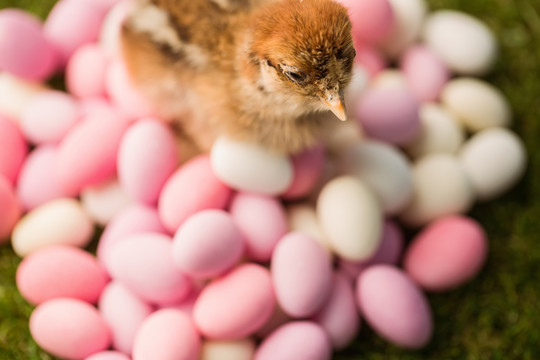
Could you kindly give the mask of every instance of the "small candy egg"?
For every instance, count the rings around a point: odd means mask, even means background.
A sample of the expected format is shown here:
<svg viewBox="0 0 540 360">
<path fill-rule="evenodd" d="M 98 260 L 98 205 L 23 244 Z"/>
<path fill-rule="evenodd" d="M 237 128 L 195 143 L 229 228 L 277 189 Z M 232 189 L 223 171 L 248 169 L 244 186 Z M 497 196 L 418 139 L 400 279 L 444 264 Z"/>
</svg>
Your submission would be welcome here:
<svg viewBox="0 0 540 360">
<path fill-rule="evenodd" d="M 462 148 L 459 155 L 460 162 L 473 188 L 477 198 L 480 200 L 489 200 L 501 195 L 517 183 L 525 171 L 527 160 L 526 149 L 521 139 L 514 133 L 504 128 L 495 128 L 497 127 L 484 130 L 478 133 L 468 140 Z"/>
<path fill-rule="evenodd" d="M 366 140 L 358 143 L 352 146 L 341 154 L 339 161 L 342 173 L 355 176 L 363 181 L 373 191 L 380 203 L 384 213 L 390 215 L 398 213 L 407 205 L 411 198 L 412 194 L 412 173 L 411 168 L 407 159 L 402 152 L 393 146 L 382 142 Z"/>
<path fill-rule="evenodd" d="M 2 144 L 2 151 L 0 151 L 0 175 L 4 176 L 12 185 L 14 185 L 18 176 L 20 169 L 24 162 L 28 151 L 28 147 L 22 133 L 16 124 L 8 118 L 0 114 L 0 144 Z"/>
<path fill-rule="evenodd" d="M 193 320 L 200 333 L 208 339 L 227 340 L 242 339 L 256 332 L 267 322 L 272 314 L 275 304 L 274 294 L 270 272 L 262 266 L 254 264 L 243 264 L 219 278 L 212 280 L 202 291 L 195 304 L 193 312 Z"/>
<path fill-rule="evenodd" d="M 415 349 L 425 346 L 431 338 L 433 330 L 433 323 L 431 311 L 427 300 L 422 292 L 410 278 L 401 270 L 391 265 L 375 265 L 361 273 L 357 282 L 356 297 L 362 316 L 373 330 L 383 338 L 401 347 Z"/>
<path fill-rule="evenodd" d="M 120 32 L 125 19 L 134 5 L 135 3 L 131 1 L 124 1 L 122 0 L 113 6 L 107 13 L 103 21 L 101 31 L 99 37 L 99 44 L 108 57 L 112 58 L 121 56 Z"/>
<path fill-rule="evenodd" d="M 87 186 L 82 191 L 80 197 L 82 206 L 92 219 L 96 223 L 103 226 L 107 224 L 119 213 L 130 206 L 134 201 L 125 191 L 120 185 L 116 179 L 113 179 L 96 185 Z"/>
<path fill-rule="evenodd" d="M 252 360 L 255 352 L 255 344 L 253 340 L 249 339 L 241 339 L 243 340 L 229 341 L 224 341 L 208 340 L 203 342 L 201 352 L 200 360 Z"/>
<path fill-rule="evenodd" d="M 201 340 L 189 317 L 180 311 L 172 309 L 163 309 L 155 312 L 146 318 L 137 332 L 133 347 L 133 360 L 198 360 L 200 352 Z"/>
<path fill-rule="evenodd" d="M 131 354 L 135 337 L 140 326 L 143 322 L 153 311 L 152 306 L 144 302 L 136 296 L 120 283 L 116 281 L 112 281 L 104 289 L 99 300 L 98 308 L 103 318 L 107 324 L 112 334 L 112 344 L 113 348 L 126 354 Z"/>
<path fill-rule="evenodd" d="M 251 259 L 258 261 L 267 261 L 270 259 L 275 246 L 278 242 L 286 233 L 288 229 L 285 211 L 282 204 L 276 198 L 265 195 L 261 195 L 241 192 L 234 195 L 230 207 L 230 213 L 243 237 L 245 245 L 245 254 Z"/>
<path fill-rule="evenodd" d="M 195 278 L 208 278 L 220 275 L 232 267 L 239 260 L 243 253 L 244 246 L 242 234 L 231 216 L 226 212 L 222 210 L 211 209 L 201 211 L 189 217 L 180 227 L 174 236 L 172 252 L 175 264 L 184 273 Z"/>
<path fill-rule="evenodd" d="M 332 349 L 330 340 L 322 327 L 315 323 L 310 321 L 295 321 L 284 325 L 278 328 L 265 339 L 263 341 L 257 350 L 255 354 L 254 360 L 297 360 L 301 359 L 320 360 L 329 360 L 332 358 L 331 353 Z"/>
<path fill-rule="evenodd" d="M 405 88 L 372 88 L 363 94 L 356 111 L 357 120 L 367 136 L 394 144 L 399 145 L 405 144 L 415 138 L 420 131 L 419 110 L 419 104 L 411 92 L 411 91 Z"/>
<path fill-rule="evenodd" d="M 404 259 L 404 269 L 415 282 L 428 291 L 443 291 L 452 289 L 468 281 L 478 274 L 485 262 L 487 256 L 488 246 L 485 232 L 477 222 L 470 218 L 456 215 L 442 218 L 432 223 L 415 236 L 407 249 Z"/>
<path fill-rule="evenodd" d="M 449 72 L 445 65 L 431 49 L 423 46 L 415 46 L 408 49 L 404 54 L 401 61 L 401 68 L 407 80 L 407 83 L 412 92 L 420 102 L 434 101 L 438 99 L 443 88 L 450 78 Z"/>
<path fill-rule="evenodd" d="M 332 344 L 333 349 L 340 350 L 348 346 L 354 339 L 357 336 L 360 325 L 360 319 L 357 308 L 354 292 L 351 284 L 345 276 L 340 274 L 335 273 L 333 276 L 333 287 L 331 291 L 330 296 L 324 306 L 312 319 L 316 322 L 321 325 L 328 335 Z"/>
<path fill-rule="evenodd" d="M 80 300 L 65 298 L 58 298 L 44 302 L 34 309 L 30 317 L 30 332 L 33 338 L 40 347 L 55 356 L 68 359 L 83 359 L 95 353 L 106 350 L 111 342 L 111 336 L 107 325 L 94 306 Z"/>
<path fill-rule="evenodd" d="M 287 216 L 290 231 L 303 233 L 311 237 L 312 239 L 317 241 L 321 245 L 330 253 L 332 252 L 332 248 L 326 235 L 322 229 L 316 214 L 315 207 L 308 203 L 293 203 L 287 207 Z"/>
<path fill-rule="evenodd" d="M 395 20 L 393 11 L 388 0 L 365 0 L 361 1 L 349 0 L 339 0 L 339 2 L 347 8 L 352 25 L 352 31 L 353 37 L 356 43 L 365 43 L 374 44 L 379 43 L 389 35 L 393 28 Z"/>
<path fill-rule="evenodd" d="M 63 245 L 57 245 L 40 249 L 25 257 L 18 267 L 16 275 L 17 288 L 23 297 L 29 302 L 36 305 L 51 299 L 62 297 L 74 298 L 91 303 L 96 303 L 108 280 L 108 276 L 104 270 L 98 263 L 94 256 L 83 250 L 75 247 Z"/>
<path fill-rule="evenodd" d="M 175 136 L 171 129 L 162 121 L 155 119 L 145 119 L 139 121 L 130 127 L 123 136 L 118 153 L 118 179 L 128 194 L 140 202 L 151 205 L 157 203 L 161 191 L 168 178 L 177 168 L 179 164 L 178 151 Z"/>
<path fill-rule="evenodd" d="M 0 243 L 6 241 L 20 218 L 22 214 L 22 208 L 11 184 L 4 176 L 0 174 L 0 204 L 2 204 L 0 207 Z"/>
<path fill-rule="evenodd" d="M 414 158 L 419 158 L 426 155 L 436 153 L 445 153 L 454 154 L 458 151 L 465 140 L 465 132 L 458 120 L 453 114 L 444 107 L 434 103 L 423 103 L 420 108 L 420 112 L 421 130 L 419 135 L 411 142 L 405 145 L 406 152 Z"/>
<path fill-rule="evenodd" d="M 0 34 L 3 34 L 0 40 L 0 70 L 7 71 L 22 78 L 35 81 L 41 81 L 49 77 L 56 70 L 57 62 L 57 55 L 55 49 L 43 35 L 40 21 L 29 13 L 18 9 L 5 9 L 0 12 Z"/>
<path fill-rule="evenodd" d="M 326 156 L 324 148 L 321 146 L 317 146 L 292 156 L 293 175 L 294 174 L 292 182 L 288 189 L 280 196 L 287 200 L 291 200 L 304 197 L 309 194 L 317 182 L 322 172 Z"/>
<path fill-rule="evenodd" d="M 439 55 L 449 68 L 457 74 L 474 75 L 478 76 L 486 74 L 492 67 L 495 61 L 497 53 L 497 44 L 494 35 L 488 27 L 478 19 L 462 12 L 450 10 L 441 10 L 431 13 L 426 19 L 423 30 L 423 37 L 426 45 Z"/>
<path fill-rule="evenodd" d="M 14 120 L 18 120 L 29 102 L 34 96 L 44 90 L 45 90 L 45 86 L 39 83 L 29 82 L 15 76 L 7 72 L 0 72 L 0 113 L 10 117 Z"/>
<path fill-rule="evenodd" d="M 35 144 L 43 144 L 47 143 L 54 144 L 59 143 L 64 137 L 75 125 L 80 119 L 81 112 L 77 103 L 71 95 L 60 91 L 52 90 L 42 92 L 34 97 L 28 104 L 26 108 L 21 115 L 20 122 L 21 129 L 28 140 Z"/>
<path fill-rule="evenodd" d="M 322 190 L 317 200 L 316 210 L 321 227 L 327 235 L 333 250 L 337 255 L 346 259 L 359 261 L 368 258 L 374 254 L 379 244 L 383 220 L 379 203 L 375 196 L 364 183 L 352 176 L 342 176 L 329 181 Z"/>
<path fill-rule="evenodd" d="M 102 351 L 104 352 L 99 352 L 92 355 L 84 359 L 85 360 L 130 360 L 129 356 L 128 356 L 121 352 L 113 351 Z"/>
<path fill-rule="evenodd" d="M 209 155 L 199 155 L 181 166 L 169 177 L 162 190 L 158 202 L 158 207 L 160 218 L 164 225 L 171 233 L 175 233 L 181 224 L 190 216 L 202 210 L 211 209 L 224 209 L 228 203 L 232 193 L 231 189 L 224 184 L 213 172 L 211 166 Z"/>
<path fill-rule="evenodd" d="M 259 193 L 269 195 L 276 195 L 284 193 L 291 185 L 293 181 L 293 166 L 288 157 L 271 152 L 267 149 L 257 144 L 237 141 L 224 137 L 219 137 L 213 145 L 211 152 L 211 158 L 212 168 L 218 178 L 232 188 L 242 191 Z"/>
<path fill-rule="evenodd" d="M 328 297 L 332 286 L 332 267 L 329 255 L 321 245 L 307 235 L 300 233 L 289 233 L 280 240 L 273 252 L 271 262 L 271 273 L 275 292 L 278 303 L 285 313 L 294 318 L 303 318 L 312 315 L 321 309 Z"/>
<path fill-rule="evenodd" d="M 74 199 L 60 198 L 49 202 L 38 207 L 27 213 L 16 225 L 12 234 L 12 246 L 16 254 L 23 257 L 43 247 L 54 245 L 67 245 L 80 247 L 84 247 L 90 242 L 94 231 L 93 225 L 89 217 L 84 211 L 79 202 Z"/>
<path fill-rule="evenodd" d="M 502 126 L 509 126 L 512 120 L 512 115 L 508 101 L 500 90 L 485 81 L 474 78 L 456 78 L 448 83 L 443 90 L 441 97 L 442 104 L 450 111 L 454 113 L 459 121 L 469 130 L 475 132 L 491 127 Z"/>
<path fill-rule="evenodd" d="M 455 156 L 443 153 L 427 155 L 416 162 L 413 168 L 413 195 L 412 200 L 400 215 L 401 220 L 408 225 L 413 226 L 420 226 L 443 216 L 454 214 L 465 213 L 470 209 L 474 201 L 474 192 L 461 164 Z"/>
<path fill-rule="evenodd" d="M 153 304 L 167 305 L 180 301 L 188 296 L 192 288 L 192 282 L 187 276 L 178 270 L 174 263 L 172 252 L 172 241 L 168 236 L 157 233 L 143 233 L 129 236 L 112 247 L 107 258 L 108 269 L 113 279 L 118 281 L 143 300 Z"/>
<path fill-rule="evenodd" d="M 65 74 L 66 80 L 66 86 L 70 93 L 79 98 L 90 97 L 104 97 L 106 92 L 105 85 L 105 78 L 108 67 L 109 61 L 105 53 L 98 44 L 91 43 L 82 46 L 75 51 L 68 61 Z"/>
<path fill-rule="evenodd" d="M 398 90 L 408 89 L 407 79 L 404 74 L 400 69 L 394 68 L 386 68 L 381 71 L 374 76 L 370 84 L 371 88 L 384 89 L 400 89 Z"/>
</svg>

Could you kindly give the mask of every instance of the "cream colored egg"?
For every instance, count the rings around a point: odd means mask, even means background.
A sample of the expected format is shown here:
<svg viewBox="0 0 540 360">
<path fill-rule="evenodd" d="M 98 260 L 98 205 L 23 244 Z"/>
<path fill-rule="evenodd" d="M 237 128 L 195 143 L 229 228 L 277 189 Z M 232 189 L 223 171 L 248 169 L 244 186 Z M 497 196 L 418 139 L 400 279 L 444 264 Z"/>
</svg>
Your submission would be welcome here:
<svg viewBox="0 0 540 360">
<path fill-rule="evenodd" d="M 420 35 L 424 19 L 428 10 L 428 6 L 424 0 L 391 0 L 389 1 L 394 13 L 396 24 L 391 34 L 383 44 L 382 47 L 383 51 L 388 55 L 392 57 L 397 57 L 410 45 L 417 41 Z"/>
<path fill-rule="evenodd" d="M 102 225 L 106 225 L 111 219 L 134 203 L 134 201 L 120 185 L 116 179 L 114 179 L 101 184 L 87 187 L 81 192 L 81 202 L 84 209 L 97 224 Z"/>
<path fill-rule="evenodd" d="M 0 113 L 8 116 L 15 120 L 18 120 L 21 114 L 33 97 L 47 88 L 40 84 L 26 81 L 6 72 L 0 72 Z"/>
<path fill-rule="evenodd" d="M 334 252 L 345 259 L 356 261 L 367 259 L 374 254 L 379 245 L 383 219 L 382 211 L 376 196 L 365 183 L 352 176 L 340 176 L 327 183 L 320 193 L 316 206 L 317 215 L 322 228 L 327 235 Z"/>
<path fill-rule="evenodd" d="M 399 89 L 408 88 L 406 77 L 404 75 L 401 70 L 389 68 L 379 72 L 373 79 L 370 85 L 377 88 L 390 89 Z"/>
<path fill-rule="evenodd" d="M 447 83 L 441 94 L 441 102 L 446 108 L 455 114 L 460 122 L 469 130 L 475 132 L 489 127 L 502 126 L 507 126 L 511 123 L 512 117 L 510 106 L 506 98 L 501 91 L 494 86 L 483 80 L 474 78 L 463 77 L 454 79 Z"/>
<path fill-rule="evenodd" d="M 91 240 L 94 228 L 90 218 L 83 209 L 80 203 L 74 199 L 62 198 L 51 201 L 36 208 L 25 215 L 14 228 L 12 235 L 12 246 L 15 252 L 20 256 L 25 256 L 41 248 L 52 245 L 68 245 L 82 247 L 86 246 Z"/>
<path fill-rule="evenodd" d="M 287 214 L 290 231 L 294 231 L 301 232 L 309 236 L 318 242 L 327 250 L 331 253 L 331 245 L 319 222 L 315 209 L 315 207 L 307 203 L 293 203 L 287 207 Z"/>
<path fill-rule="evenodd" d="M 460 153 L 459 157 L 466 174 L 470 181 L 479 200 L 490 200 L 504 193 L 517 183 L 522 176 L 526 168 L 527 158 L 525 147 L 521 139 L 512 132 L 504 128 L 490 128 L 478 133 L 469 140 L 463 147 Z"/>
<path fill-rule="evenodd" d="M 199 360 L 252 360 L 255 352 L 255 342 L 251 339 L 242 339 L 240 340 L 223 341 L 213 340 L 207 340 L 203 342 L 200 355 Z"/>
</svg>

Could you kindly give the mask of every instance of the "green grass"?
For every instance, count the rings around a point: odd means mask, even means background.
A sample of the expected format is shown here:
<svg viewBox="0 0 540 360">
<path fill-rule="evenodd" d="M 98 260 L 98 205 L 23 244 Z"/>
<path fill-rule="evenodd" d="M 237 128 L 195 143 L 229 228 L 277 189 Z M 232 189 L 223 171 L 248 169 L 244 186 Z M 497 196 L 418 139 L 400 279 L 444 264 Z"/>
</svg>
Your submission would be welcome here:
<svg viewBox="0 0 540 360">
<path fill-rule="evenodd" d="M 346 350 L 335 356 L 336 360 L 379 359 L 540 359 L 540 200 L 540 159 L 537 139 L 540 135 L 540 7 L 539 0 L 429 0 L 432 9 L 449 8 L 464 10 L 484 20 L 496 33 L 501 45 L 501 53 L 495 71 L 487 78 L 505 93 L 513 107 L 515 116 L 513 128 L 524 140 L 529 156 L 529 166 L 525 177 L 515 189 L 498 200 L 476 206 L 471 214 L 485 226 L 490 242 L 489 260 L 481 273 L 473 282 L 451 292 L 429 296 L 435 319 L 435 332 L 431 345 L 420 351 L 406 351 L 393 346 L 380 339 L 364 325 L 357 340 Z M 17 293 L 14 283 L 15 270 L 19 261 L 7 245 L 0 248 L 0 360 L 17 359 L 26 360 L 53 359 L 35 346 L 28 333 L 27 319 L 32 309 Z M 23 7 L 44 18 L 54 1 L 0 0 L 0 7 Z"/>
</svg>

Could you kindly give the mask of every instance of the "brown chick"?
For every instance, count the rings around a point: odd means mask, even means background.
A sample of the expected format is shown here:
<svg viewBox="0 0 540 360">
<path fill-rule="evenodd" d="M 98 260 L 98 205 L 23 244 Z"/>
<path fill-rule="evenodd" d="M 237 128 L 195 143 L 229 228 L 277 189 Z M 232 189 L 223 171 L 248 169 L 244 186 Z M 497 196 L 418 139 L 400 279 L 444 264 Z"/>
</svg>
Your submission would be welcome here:
<svg viewBox="0 0 540 360">
<path fill-rule="evenodd" d="M 255 142 L 278 152 L 295 153 L 315 143 L 323 124 L 321 113 L 330 110 L 341 120 L 346 120 L 343 92 L 350 80 L 355 53 L 351 35 L 351 26 L 346 8 L 332 0 L 141 0 L 135 7 L 124 24 L 122 32 L 123 53 L 131 77 L 164 117 L 172 119 L 201 151 L 208 151 L 216 138 L 223 134 L 236 139 Z"/>
</svg>

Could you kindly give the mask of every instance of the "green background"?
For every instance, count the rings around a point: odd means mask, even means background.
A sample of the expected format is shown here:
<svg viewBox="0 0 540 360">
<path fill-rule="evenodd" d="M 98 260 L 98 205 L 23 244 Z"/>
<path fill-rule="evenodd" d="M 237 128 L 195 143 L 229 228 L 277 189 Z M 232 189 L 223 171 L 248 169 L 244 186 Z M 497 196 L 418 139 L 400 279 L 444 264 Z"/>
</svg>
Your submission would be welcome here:
<svg viewBox="0 0 540 360">
<path fill-rule="evenodd" d="M 529 156 L 529 166 L 525 177 L 512 191 L 496 201 L 475 206 L 471 214 L 484 225 L 489 236 L 490 250 L 487 265 L 475 280 L 454 291 L 429 296 L 435 319 L 435 333 L 430 345 L 420 351 L 406 351 L 393 346 L 380 339 L 364 325 L 358 338 L 347 350 L 336 355 L 337 360 L 358 359 L 540 359 L 540 201 L 540 160 L 538 147 L 540 102 L 540 0 L 429 0 L 430 9 L 449 8 L 463 10 L 482 19 L 494 30 L 500 43 L 501 53 L 495 71 L 486 78 L 505 93 L 513 107 L 515 118 L 512 127 L 524 140 Z M 27 321 L 32 308 L 18 294 L 13 280 L 19 260 L 8 246 L 1 246 L 0 251 L 0 360 L 17 360 L 54 359 L 40 350 L 30 338 Z M 0 0 L 0 8 L 15 7 L 27 9 L 44 18 L 55 1 L 51 0 Z"/>
</svg>

